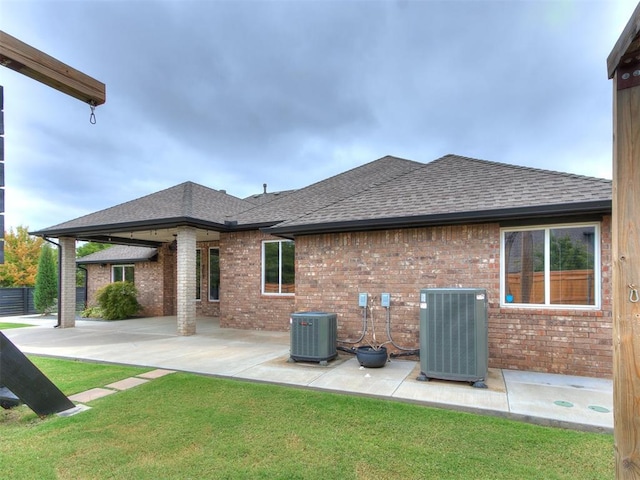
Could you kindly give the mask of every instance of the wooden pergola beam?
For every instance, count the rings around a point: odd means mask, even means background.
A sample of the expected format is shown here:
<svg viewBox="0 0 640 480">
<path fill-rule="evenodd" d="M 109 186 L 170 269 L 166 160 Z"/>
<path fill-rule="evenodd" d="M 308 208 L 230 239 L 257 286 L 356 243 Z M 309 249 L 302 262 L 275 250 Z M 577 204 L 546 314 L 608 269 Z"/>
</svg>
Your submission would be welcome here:
<svg viewBox="0 0 640 480">
<path fill-rule="evenodd" d="M 612 259 L 613 390 L 614 444 L 616 479 L 640 479 L 640 305 L 638 293 L 640 289 L 640 220 L 638 213 L 640 206 L 640 3 L 636 8 L 607 60 L 608 77 L 614 79 L 613 98 L 613 172 Z"/>
<path fill-rule="evenodd" d="M 97 106 L 106 102 L 106 91 L 105 84 L 81 72 L 13 37 L 3 31 L 0 31 L 0 64 L 82 101 Z"/>
</svg>

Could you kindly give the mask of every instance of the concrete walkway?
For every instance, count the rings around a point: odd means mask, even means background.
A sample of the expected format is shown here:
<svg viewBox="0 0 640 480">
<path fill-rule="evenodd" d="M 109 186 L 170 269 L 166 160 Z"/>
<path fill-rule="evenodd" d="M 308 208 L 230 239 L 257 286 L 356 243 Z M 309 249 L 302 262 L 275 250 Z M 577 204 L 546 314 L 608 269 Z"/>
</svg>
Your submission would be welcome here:
<svg viewBox="0 0 640 480">
<path fill-rule="evenodd" d="M 176 335 L 176 317 L 160 317 L 110 322 L 78 319 L 75 328 L 63 329 L 53 328 L 56 318 L 35 316 L 1 317 L 0 322 L 28 323 L 34 327 L 2 330 L 4 334 L 24 353 L 66 358 L 143 366 L 164 370 L 174 370 L 352 394 L 365 395 L 458 410 L 495 415 L 533 423 L 609 433 L 613 431 L 612 380 L 497 369 L 490 369 L 486 389 L 473 388 L 466 383 L 443 381 L 420 382 L 415 379 L 421 371 L 419 362 L 399 359 L 391 360 L 384 368 L 372 369 L 361 368 L 353 355 L 342 353 L 327 366 L 307 362 L 289 363 L 289 333 L 231 329 L 221 329 L 215 318 L 198 318 L 196 335 L 187 337 Z"/>
</svg>

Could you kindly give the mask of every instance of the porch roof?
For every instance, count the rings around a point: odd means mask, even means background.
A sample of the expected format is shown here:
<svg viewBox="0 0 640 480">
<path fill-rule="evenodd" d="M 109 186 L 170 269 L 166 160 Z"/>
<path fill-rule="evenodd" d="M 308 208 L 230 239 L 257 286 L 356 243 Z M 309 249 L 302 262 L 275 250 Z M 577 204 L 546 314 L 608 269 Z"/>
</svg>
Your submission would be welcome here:
<svg viewBox="0 0 640 480">
<path fill-rule="evenodd" d="M 252 207 L 253 203 L 230 195 L 223 191 L 216 190 L 191 182 L 186 182 L 176 186 L 41 230 L 32 232 L 34 235 L 52 237 L 71 236 L 81 240 L 104 242 L 110 243 L 156 245 L 173 240 L 177 227 L 184 226 L 194 227 L 206 232 L 220 232 L 228 229 L 228 222 L 239 212 Z"/>
<path fill-rule="evenodd" d="M 157 248 L 149 247 L 144 247 L 124 245 L 115 245 L 108 248 L 93 253 L 77 259 L 75 263 L 80 265 L 87 264 L 122 263 L 132 263 L 152 260 L 157 254 Z"/>
</svg>

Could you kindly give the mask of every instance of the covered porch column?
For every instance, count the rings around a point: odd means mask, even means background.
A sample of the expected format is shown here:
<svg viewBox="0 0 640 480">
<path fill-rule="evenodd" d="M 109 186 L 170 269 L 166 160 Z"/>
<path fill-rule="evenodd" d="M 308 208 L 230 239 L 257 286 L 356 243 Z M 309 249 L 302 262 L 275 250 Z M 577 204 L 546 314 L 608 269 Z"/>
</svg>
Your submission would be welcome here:
<svg viewBox="0 0 640 480">
<path fill-rule="evenodd" d="M 60 328 L 66 328 L 75 327 L 76 291 L 76 256 L 75 239 L 68 237 L 60 237 L 59 242 L 61 253 L 60 278 L 60 303 L 59 307 Z"/>
<path fill-rule="evenodd" d="M 192 335 L 196 333 L 196 301 L 195 297 L 196 291 L 196 229 L 189 227 L 179 227 L 177 234 L 177 325 L 178 335 Z"/>
</svg>

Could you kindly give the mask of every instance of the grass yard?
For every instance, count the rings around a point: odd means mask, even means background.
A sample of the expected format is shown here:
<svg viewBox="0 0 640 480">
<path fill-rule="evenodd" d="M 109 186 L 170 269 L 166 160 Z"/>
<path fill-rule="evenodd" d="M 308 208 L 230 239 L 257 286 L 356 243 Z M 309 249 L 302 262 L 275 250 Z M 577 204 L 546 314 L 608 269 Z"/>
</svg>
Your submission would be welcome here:
<svg viewBox="0 0 640 480">
<path fill-rule="evenodd" d="M 607 479 L 614 477 L 613 436 L 536 426 L 493 417 L 435 409 L 411 404 L 179 373 L 175 373 L 131 389 L 90 402 L 92 409 L 72 417 L 39 419 L 23 406 L 0 417 L 0 462 L 3 478 L 24 479 L 253 479 Z M 122 378 L 134 374 L 117 366 L 34 358 L 39 367 L 69 395 L 81 384 L 76 377 L 92 376 L 92 389 L 115 380 L 106 376 L 111 369 Z"/>
<path fill-rule="evenodd" d="M 30 324 L 14 323 L 4 322 L 0 322 L 0 330 L 4 330 L 8 329 L 17 328 L 30 327 L 35 326 Z"/>
</svg>

